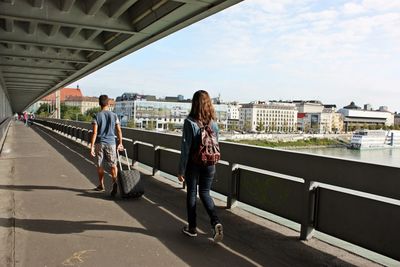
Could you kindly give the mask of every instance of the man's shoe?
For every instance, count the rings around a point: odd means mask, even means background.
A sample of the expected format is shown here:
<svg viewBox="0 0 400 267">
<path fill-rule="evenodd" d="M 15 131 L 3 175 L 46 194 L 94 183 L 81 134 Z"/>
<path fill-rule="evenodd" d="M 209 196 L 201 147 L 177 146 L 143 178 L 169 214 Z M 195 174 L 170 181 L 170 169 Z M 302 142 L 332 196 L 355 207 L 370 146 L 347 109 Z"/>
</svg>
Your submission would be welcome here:
<svg viewBox="0 0 400 267">
<path fill-rule="evenodd" d="M 112 189 L 110 193 L 111 197 L 115 197 L 117 193 L 118 189 L 118 185 L 117 182 L 113 182 L 112 187 Z"/>
<path fill-rule="evenodd" d="M 103 186 L 101 185 L 97 186 L 97 187 L 92 190 L 94 191 L 101 192 L 105 192 L 105 190 Z"/>
<path fill-rule="evenodd" d="M 214 242 L 221 242 L 223 238 L 223 227 L 221 223 L 218 223 L 214 226 L 213 231 L 213 238 Z"/>
<path fill-rule="evenodd" d="M 195 237 L 197 236 L 197 232 L 196 229 L 189 229 L 188 225 L 187 227 L 186 225 L 182 230 L 182 232 L 186 235 L 187 235 L 191 237 Z"/>
</svg>

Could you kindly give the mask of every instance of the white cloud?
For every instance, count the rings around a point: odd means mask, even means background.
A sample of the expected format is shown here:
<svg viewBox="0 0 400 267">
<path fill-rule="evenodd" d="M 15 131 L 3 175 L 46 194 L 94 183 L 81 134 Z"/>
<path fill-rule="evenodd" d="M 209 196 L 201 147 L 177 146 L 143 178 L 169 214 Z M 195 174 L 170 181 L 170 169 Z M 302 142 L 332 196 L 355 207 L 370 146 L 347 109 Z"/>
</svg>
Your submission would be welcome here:
<svg viewBox="0 0 400 267">
<path fill-rule="evenodd" d="M 359 13 L 363 13 L 367 10 L 366 9 L 363 5 L 354 3 L 346 3 L 345 5 L 344 3 L 343 10 L 344 14 L 352 15 L 361 14 Z"/>
<path fill-rule="evenodd" d="M 111 83 L 134 91 L 158 94 L 178 94 L 184 88 L 190 89 L 190 94 L 196 89 L 206 89 L 215 94 L 221 92 L 223 97 L 233 100 L 278 99 L 322 97 L 321 99 L 343 105 L 358 97 L 363 101 L 368 101 L 375 105 L 388 105 L 400 110 L 400 104 L 396 104 L 395 97 L 368 99 L 368 95 L 361 99 L 362 92 L 369 92 L 375 97 L 382 88 L 390 92 L 396 92 L 400 83 L 399 67 L 400 57 L 400 0 L 387 0 L 339 1 L 285 0 L 281 1 L 267 0 L 247 0 L 235 6 L 192 26 L 187 30 L 174 35 L 158 42 L 160 49 L 148 52 L 155 54 L 148 62 L 148 67 L 137 66 L 128 70 L 123 66 L 117 71 L 104 75 L 107 82 L 101 82 L 91 78 L 90 83 L 96 86 Z M 185 40 L 185 32 L 191 32 L 190 41 Z M 183 43 L 178 49 L 176 39 Z"/>
</svg>

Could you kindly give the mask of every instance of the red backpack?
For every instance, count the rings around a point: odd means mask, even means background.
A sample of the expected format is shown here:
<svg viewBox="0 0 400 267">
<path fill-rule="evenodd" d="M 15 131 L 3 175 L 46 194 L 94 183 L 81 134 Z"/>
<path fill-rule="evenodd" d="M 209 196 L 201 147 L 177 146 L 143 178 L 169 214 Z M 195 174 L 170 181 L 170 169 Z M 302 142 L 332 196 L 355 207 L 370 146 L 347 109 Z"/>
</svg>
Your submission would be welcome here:
<svg viewBox="0 0 400 267">
<path fill-rule="evenodd" d="M 218 142 L 216 133 L 211 129 L 212 122 L 204 126 L 202 122 L 196 121 L 200 129 L 200 141 L 197 148 L 196 146 L 193 150 L 192 157 L 193 162 L 199 165 L 204 166 L 209 166 L 217 164 L 221 157 L 220 150 Z"/>
</svg>

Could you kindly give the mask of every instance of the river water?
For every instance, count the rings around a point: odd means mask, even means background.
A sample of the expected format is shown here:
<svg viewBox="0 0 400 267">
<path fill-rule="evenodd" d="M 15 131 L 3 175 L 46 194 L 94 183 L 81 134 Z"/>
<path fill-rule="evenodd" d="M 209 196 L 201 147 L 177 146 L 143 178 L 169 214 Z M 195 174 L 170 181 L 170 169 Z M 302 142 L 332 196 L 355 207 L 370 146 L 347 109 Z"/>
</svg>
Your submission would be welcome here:
<svg viewBox="0 0 400 267">
<path fill-rule="evenodd" d="M 362 150 L 353 150 L 345 148 L 305 148 L 303 149 L 290 149 L 296 151 L 335 157 L 337 158 L 350 159 L 366 162 L 397 167 L 400 167 L 400 148 L 390 149 L 384 149 Z"/>
</svg>

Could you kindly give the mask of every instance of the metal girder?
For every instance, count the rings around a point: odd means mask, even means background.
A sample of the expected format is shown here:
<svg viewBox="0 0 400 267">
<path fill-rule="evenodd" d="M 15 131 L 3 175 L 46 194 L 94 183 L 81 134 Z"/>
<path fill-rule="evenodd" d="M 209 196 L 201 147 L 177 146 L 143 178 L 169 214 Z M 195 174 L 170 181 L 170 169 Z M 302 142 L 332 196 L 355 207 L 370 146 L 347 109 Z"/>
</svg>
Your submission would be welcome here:
<svg viewBox="0 0 400 267">
<path fill-rule="evenodd" d="M 87 59 L 80 54 L 77 54 L 68 56 L 66 53 L 61 55 L 57 55 L 57 53 L 40 53 L 42 52 L 38 50 L 36 51 L 29 51 L 21 49 L 17 49 L 15 48 L 13 49 L 4 49 L 0 50 L 0 57 L 24 58 L 28 59 L 49 60 L 56 61 L 60 61 L 74 63 L 88 64 L 89 62 Z"/>
<path fill-rule="evenodd" d="M 76 27 L 78 28 L 72 28 L 72 29 L 69 34 L 68 37 L 69 39 L 73 39 L 74 38 L 81 32 L 82 28 Z"/>
<path fill-rule="evenodd" d="M 91 41 L 95 39 L 102 31 L 100 30 L 94 30 L 90 32 L 88 30 L 87 33 L 85 37 L 86 37 L 86 40 Z"/>
<path fill-rule="evenodd" d="M 87 0 L 85 1 L 86 7 L 86 12 L 87 14 L 92 16 L 96 14 L 104 4 L 107 1 L 105 0 Z"/>
<path fill-rule="evenodd" d="M 114 0 L 110 6 L 109 9 L 109 16 L 114 19 L 119 17 L 120 16 L 129 9 L 132 5 L 138 1 L 139 0 L 127 0 L 129 1 L 123 0 Z"/>
<path fill-rule="evenodd" d="M 64 12 L 70 12 L 71 9 L 75 2 L 75 0 L 62 0 L 61 3 L 61 11 Z"/>
<path fill-rule="evenodd" d="M 6 87 L 8 91 L 8 89 L 17 89 L 19 88 L 22 89 L 26 88 L 29 89 L 40 89 L 44 90 L 48 89 L 48 86 L 35 86 L 19 85 L 11 85 Z"/>
<path fill-rule="evenodd" d="M 28 83 L 32 82 L 47 83 L 55 83 L 56 81 L 55 79 L 51 79 L 35 78 L 30 78 L 14 76 L 4 76 L 4 78 L 6 81 L 15 82 L 24 82 Z"/>
<path fill-rule="evenodd" d="M 23 84 L 19 83 L 6 83 L 6 87 L 8 87 L 6 88 L 15 86 L 20 87 L 28 87 L 26 88 L 35 87 L 48 88 L 52 86 L 48 84 L 35 84 L 21 83 Z"/>
<path fill-rule="evenodd" d="M 27 32 L 29 33 L 27 34 L 35 34 L 37 30 L 38 23 L 36 22 L 33 21 L 29 22 L 28 28 Z"/>
<path fill-rule="evenodd" d="M 61 26 L 59 25 L 52 25 L 51 27 L 50 25 L 50 30 L 48 35 L 51 37 L 54 37 L 59 31 Z"/>
<path fill-rule="evenodd" d="M 5 22 L 0 30 L 0 70 L 3 74 L 0 78 L 7 89 L 11 89 L 12 97 L 10 101 L 14 111 L 21 111 L 37 100 L 119 59 L 187 26 L 237 3 L 242 0 L 88 0 L 17 0 L 0 0 L 0 18 Z"/>
<path fill-rule="evenodd" d="M 63 64 L 56 62 L 48 63 L 50 62 L 44 63 L 46 62 L 33 62 L 23 61 L 23 62 L 19 60 L 18 61 L 6 60 L 0 59 L 0 67 L 5 67 L 26 68 L 46 69 L 51 70 L 59 70 L 64 71 L 62 70 L 70 71 L 74 71 L 78 70 L 74 67 L 68 64 Z"/>
<path fill-rule="evenodd" d="M 32 2 L 32 7 L 41 9 L 43 8 L 44 0 L 31 0 Z"/>
<path fill-rule="evenodd" d="M 38 91 L 42 91 L 46 89 L 42 89 L 26 88 L 22 88 L 24 89 L 18 88 L 8 88 L 8 90 L 9 92 L 14 91 L 19 91 L 17 92 L 24 91 L 33 91 L 37 92 Z"/>
<path fill-rule="evenodd" d="M 35 35 L 29 35 L 25 33 L 22 29 L 16 27 L 14 32 L 7 32 L 1 29 L 0 30 L 0 35 L 1 37 L 0 42 L 7 43 L 25 45 L 25 44 L 46 47 L 51 47 L 71 49 L 78 50 L 85 50 L 105 52 L 107 51 L 101 41 L 97 40 L 89 41 L 78 35 L 75 39 L 71 39 L 59 33 L 58 32 L 57 36 L 50 37 L 44 32 L 38 29 Z"/>
<path fill-rule="evenodd" d="M 21 67 L 10 67 L 6 69 L 1 70 L 3 74 L 9 74 L 28 75 L 33 75 L 39 77 L 43 77 L 43 76 L 47 77 L 51 76 L 56 77 L 65 78 L 69 76 L 67 72 L 66 71 L 56 70 L 47 70 L 45 71 L 41 69 L 35 69 L 28 67 L 23 68 Z"/>
<path fill-rule="evenodd" d="M 8 32 L 13 32 L 14 30 L 14 20 L 12 19 L 5 19 L 5 30 Z"/>
<path fill-rule="evenodd" d="M 58 61 L 72 63 L 84 64 L 88 64 L 90 62 L 88 61 L 83 61 L 66 58 L 52 58 L 43 56 L 39 57 L 31 56 L 8 55 L 0 52 L 0 58 L 1 56 L 5 57 L 20 58 L 36 59 L 39 60 Z"/>
<path fill-rule="evenodd" d="M 5 18 L 23 21 L 30 21 L 47 24 L 71 27 L 78 27 L 97 30 L 117 32 L 128 33 L 132 34 L 135 33 L 133 26 L 130 23 L 128 16 L 115 17 L 111 22 L 108 12 L 101 10 L 94 15 L 88 15 L 86 9 L 77 4 L 71 6 L 71 10 L 68 12 L 60 12 L 58 7 L 56 1 L 46 1 L 46 8 L 40 9 L 33 9 L 26 1 L 18 1 L 13 5 L 7 4 L 3 2 L 0 2 L 0 18 Z M 82 1 L 84 6 L 87 0 Z"/>
</svg>

